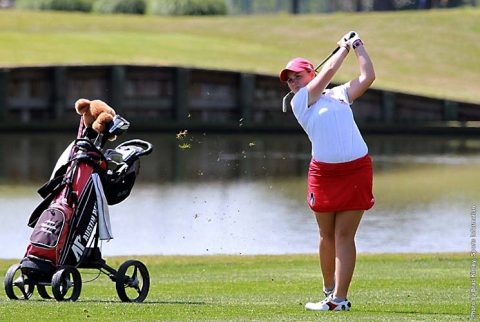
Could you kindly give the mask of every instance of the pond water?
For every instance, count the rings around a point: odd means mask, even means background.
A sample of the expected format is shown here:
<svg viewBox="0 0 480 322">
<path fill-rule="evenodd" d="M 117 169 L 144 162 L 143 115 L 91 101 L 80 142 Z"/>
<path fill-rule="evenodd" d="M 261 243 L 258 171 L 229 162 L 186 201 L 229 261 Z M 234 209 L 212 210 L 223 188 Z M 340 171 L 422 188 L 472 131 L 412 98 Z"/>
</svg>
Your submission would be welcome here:
<svg viewBox="0 0 480 322">
<path fill-rule="evenodd" d="M 310 146 L 304 134 L 253 134 L 231 135 L 201 133 L 187 134 L 185 138 L 177 139 L 175 134 L 150 134 L 140 133 L 120 140 L 136 137 L 151 141 L 155 147 L 154 153 L 142 160 L 141 172 L 131 195 L 126 201 L 110 208 L 114 240 L 103 244 L 104 255 L 179 254 L 261 254 L 316 253 L 318 248 L 318 231 L 314 217 L 305 202 L 306 186 L 306 171 L 310 156 Z M 374 161 L 376 206 L 364 215 L 357 237 L 358 252 L 466 252 L 470 250 L 470 229 L 472 208 L 479 201 L 480 187 L 476 179 L 480 174 L 480 138 L 437 136 L 365 136 Z M 0 139 L 0 202 L 2 210 L 0 219 L 0 258 L 22 258 L 32 230 L 25 225 L 30 214 L 41 199 L 35 192 L 49 176 L 58 156 L 74 137 L 64 134 L 26 135 L 3 135 Z"/>
</svg>

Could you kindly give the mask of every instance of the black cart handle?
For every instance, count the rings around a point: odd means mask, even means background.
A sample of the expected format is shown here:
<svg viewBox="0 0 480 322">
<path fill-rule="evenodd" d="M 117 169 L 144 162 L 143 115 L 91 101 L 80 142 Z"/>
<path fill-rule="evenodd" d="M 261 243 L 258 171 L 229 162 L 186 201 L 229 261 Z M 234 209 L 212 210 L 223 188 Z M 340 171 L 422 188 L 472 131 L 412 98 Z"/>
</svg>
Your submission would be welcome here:
<svg viewBox="0 0 480 322">
<path fill-rule="evenodd" d="M 140 151 L 136 153 L 138 157 L 145 155 L 147 155 L 151 153 L 153 149 L 153 145 L 150 143 L 146 141 L 138 139 L 133 139 L 124 142 L 117 146 L 117 148 L 125 147 L 126 146 L 134 146 L 139 148 L 143 150 L 141 151 Z"/>
</svg>

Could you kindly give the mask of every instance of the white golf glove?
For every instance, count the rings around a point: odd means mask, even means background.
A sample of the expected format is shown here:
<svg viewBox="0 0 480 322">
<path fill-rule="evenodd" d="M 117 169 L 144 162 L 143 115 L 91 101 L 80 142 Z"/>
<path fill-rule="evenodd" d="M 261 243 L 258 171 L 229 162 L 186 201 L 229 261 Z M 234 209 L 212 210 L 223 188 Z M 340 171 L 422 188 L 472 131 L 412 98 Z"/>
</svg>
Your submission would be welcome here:
<svg viewBox="0 0 480 322">
<path fill-rule="evenodd" d="M 359 45 L 363 44 L 363 43 L 358 33 L 354 31 L 350 31 L 350 32 L 346 34 L 349 35 L 348 42 L 350 48 L 356 49 Z"/>
<path fill-rule="evenodd" d="M 349 40 L 350 32 L 340 38 L 340 39 L 337 43 L 337 44 L 339 47 L 343 47 L 347 49 L 349 51 L 351 47 Z"/>
</svg>

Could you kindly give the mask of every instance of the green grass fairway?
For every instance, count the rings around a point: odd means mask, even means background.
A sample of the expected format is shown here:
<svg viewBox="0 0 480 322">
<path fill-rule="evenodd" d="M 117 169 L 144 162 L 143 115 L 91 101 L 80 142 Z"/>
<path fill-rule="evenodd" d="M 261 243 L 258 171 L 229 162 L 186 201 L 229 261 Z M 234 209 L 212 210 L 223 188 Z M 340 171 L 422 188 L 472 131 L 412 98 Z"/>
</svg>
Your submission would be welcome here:
<svg viewBox="0 0 480 322">
<path fill-rule="evenodd" d="M 43 300 L 35 293 L 29 301 L 9 301 L 4 294 L 0 299 L 1 321 L 193 321 L 400 321 L 461 321 L 470 318 L 470 274 L 471 260 L 469 254 L 387 255 L 359 255 L 350 295 L 354 310 L 347 312 L 306 312 L 303 307 L 306 301 L 319 300 L 322 284 L 316 255 L 256 256 L 160 256 L 139 258 L 149 267 L 152 282 L 150 294 L 144 304 L 121 303 L 117 297 L 114 284 L 105 275 L 90 283 L 84 283 L 80 298 L 76 303 L 57 302 L 50 300 Z M 109 258 L 107 262 L 115 268 L 127 258 Z M 14 261 L 2 260 L 0 264 L 2 275 Z M 92 271 L 82 271 L 82 280 L 89 280 L 95 277 Z"/>
<path fill-rule="evenodd" d="M 200 17 L 175 17 L 108 15 L 49 12 L 30 12 L 0 9 L 0 66 L 59 64 L 96 64 L 109 63 L 178 65 L 255 72 L 276 75 L 289 59 L 296 56 L 303 56 L 319 63 L 335 48 L 337 40 L 347 31 L 354 29 L 362 36 L 376 67 L 377 77 L 373 87 L 465 101 L 480 102 L 480 92 L 478 88 L 480 69 L 478 54 L 480 50 L 480 8 L 462 8 L 445 10 L 391 12 L 385 13 L 343 13 L 293 16 L 288 14 L 259 16 Z M 358 69 L 352 54 L 334 81 L 346 81 L 355 75 Z"/>
</svg>

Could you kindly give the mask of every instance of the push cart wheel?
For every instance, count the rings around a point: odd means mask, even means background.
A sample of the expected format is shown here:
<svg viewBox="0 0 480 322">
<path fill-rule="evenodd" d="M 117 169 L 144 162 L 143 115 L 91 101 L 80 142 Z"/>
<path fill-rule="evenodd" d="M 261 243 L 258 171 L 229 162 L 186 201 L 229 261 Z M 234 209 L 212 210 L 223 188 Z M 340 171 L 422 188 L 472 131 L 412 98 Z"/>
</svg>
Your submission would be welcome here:
<svg viewBox="0 0 480 322">
<path fill-rule="evenodd" d="M 52 299 L 52 296 L 49 295 L 47 291 L 45 285 L 38 284 L 37 286 L 37 290 L 40 296 L 44 299 Z"/>
<path fill-rule="evenodd" d="M 18 264 L 14 264 L 8 269 L 4 280 L 4 285 L 5 291 L 8 297 L 13 300 L 28 300 L 32 295 L 34 291 L 35 285 L 28 277 L 28 276 L 22 273 L 20 269 L 22 265 Z"/>
<path fill-rule="evenodd" d="M 66 266 L 56 271 L 52 278 L 52 292 L 54 296 L 57 301 L 75 301 L 79 298 L 81 291 L 82 284 L 80 272 L 74 267 L 70 266 Z"/>
<path fill-rule="evenodd" d="M 137 260 L 128 260 L 121 265 L 118 270 L 116 276 L 116 288 L 119 298 L 124 302 L 143 302 L 148 295 L 150 284 L 150 280 L 149 273 L 145 265 L 141 262 Z"/>
</svg>

